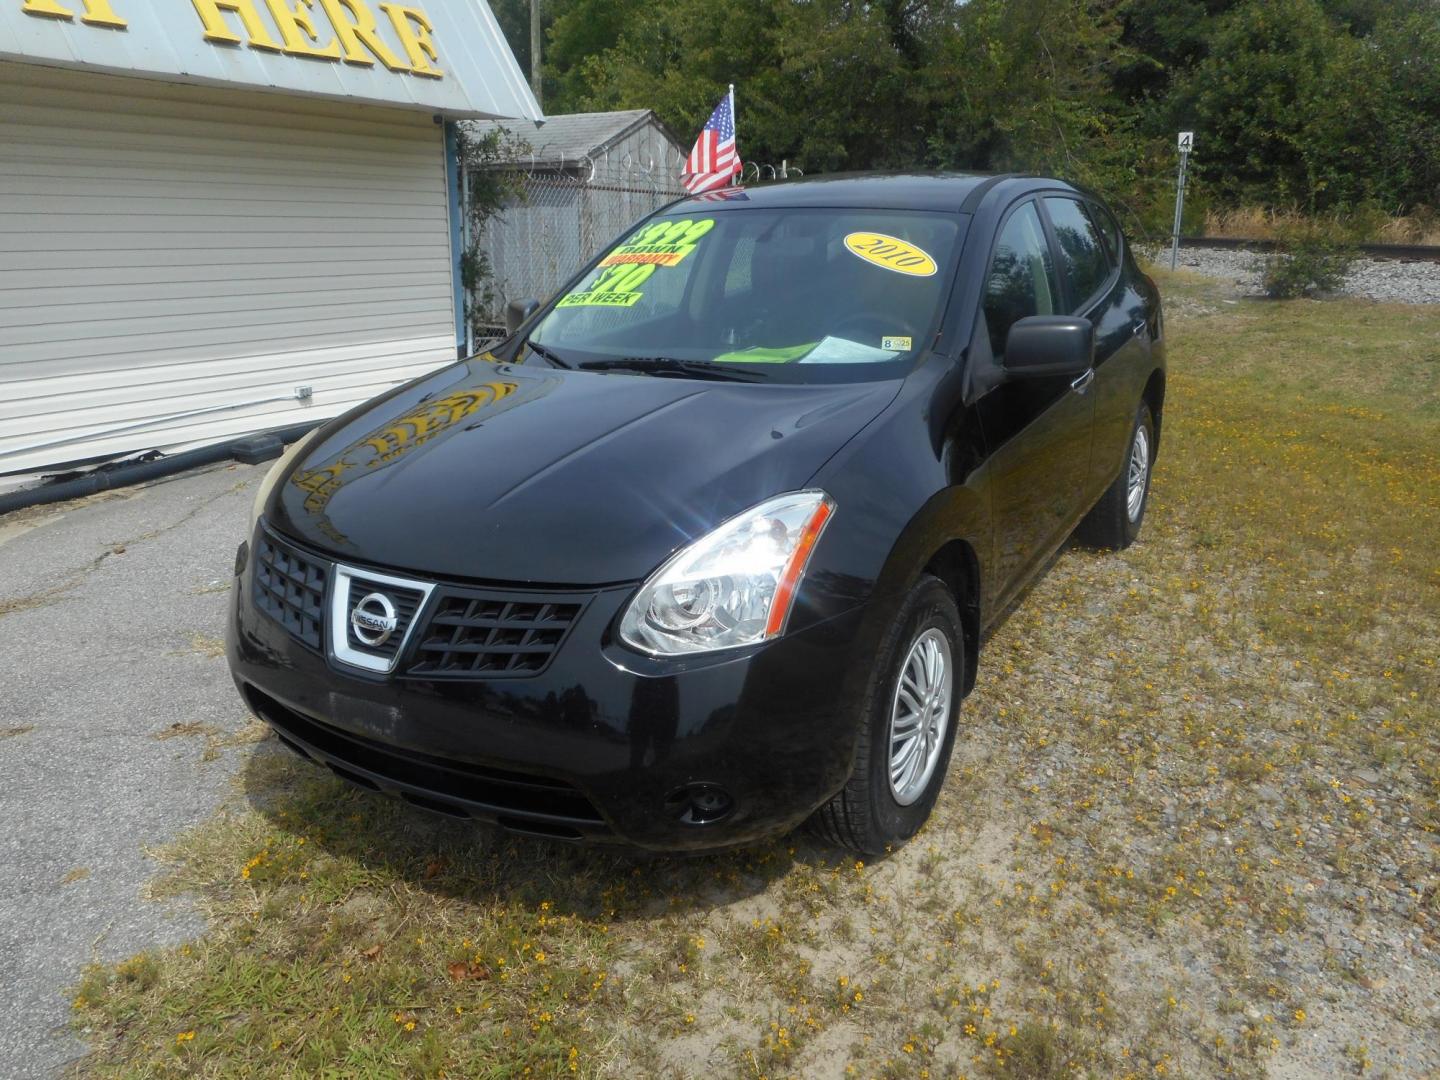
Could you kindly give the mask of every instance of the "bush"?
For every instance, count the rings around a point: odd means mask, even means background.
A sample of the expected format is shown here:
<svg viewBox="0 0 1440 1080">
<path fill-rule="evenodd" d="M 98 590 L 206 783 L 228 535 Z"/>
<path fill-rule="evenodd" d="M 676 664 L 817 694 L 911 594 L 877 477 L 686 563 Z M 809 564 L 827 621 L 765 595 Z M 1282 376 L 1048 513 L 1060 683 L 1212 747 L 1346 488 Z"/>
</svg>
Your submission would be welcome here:
<svg viewBox="0 0 1440 1080">
<path fill-rule="evenodd" d="M 1284 299 L 1338 290 L 1358 255 L 1357 243 L 1351 231 L 1338 226 L 1319 223 L 1307 223 L 1287 226 L 1278 234 L 1277 254 L 1268 260 L 1263 279 L 1264 292 L 1271 298 Z"/>
</svg>

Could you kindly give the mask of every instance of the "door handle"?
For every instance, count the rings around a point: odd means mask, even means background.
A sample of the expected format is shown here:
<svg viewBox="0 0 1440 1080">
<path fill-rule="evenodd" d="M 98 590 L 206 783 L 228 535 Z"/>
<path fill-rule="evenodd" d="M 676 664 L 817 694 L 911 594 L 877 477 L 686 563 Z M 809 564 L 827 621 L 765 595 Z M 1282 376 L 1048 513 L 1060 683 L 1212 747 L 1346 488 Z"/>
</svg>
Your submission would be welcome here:
<svg viewBox="0 0 1440 1080">
<path fill-rule="evenodd" d="M 1095 376 L 1094 368 L 1091 368 L 1074 380 L 1070 385 L 1072 390 L 1078 393 L 1083 394 L 1087 392 Z"/>
<path fill-rule="evenodd" d="M 1134 325 L 1132 329 L 1134 334 L 1141 334 L 1148 330 L 1148 322 L 1144 319 L 1139 319 Z"/>
</svg>

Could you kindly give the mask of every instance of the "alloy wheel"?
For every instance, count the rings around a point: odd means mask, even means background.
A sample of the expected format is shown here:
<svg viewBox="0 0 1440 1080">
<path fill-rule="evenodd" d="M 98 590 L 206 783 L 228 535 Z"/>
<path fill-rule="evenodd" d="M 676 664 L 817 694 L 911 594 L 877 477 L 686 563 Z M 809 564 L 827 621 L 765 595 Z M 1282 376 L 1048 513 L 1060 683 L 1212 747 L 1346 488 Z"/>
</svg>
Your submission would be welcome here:
<svg viewBox="0 0 1440 1080">
<path fill-rule="evenodd" d="M 894 799 L 903 807 L 915 803 L 926 790 L 940 759 L 948 727 L 953 686 L 953 666 L 950 642 L 941 630 L 931 627 L 918 636 L 907 653 L 894 694 L 890 716 L 887 776 Z"/>
<path fill-rule="evenodd" d="M 1127 493 L 1127 512 L 1131 522 L 1138 522 L 1145 499 L 1150 461 L 1149 435 L 1144 425 L 1137 427 L 1132 445 L 1128 468 Z"/>
</svg>

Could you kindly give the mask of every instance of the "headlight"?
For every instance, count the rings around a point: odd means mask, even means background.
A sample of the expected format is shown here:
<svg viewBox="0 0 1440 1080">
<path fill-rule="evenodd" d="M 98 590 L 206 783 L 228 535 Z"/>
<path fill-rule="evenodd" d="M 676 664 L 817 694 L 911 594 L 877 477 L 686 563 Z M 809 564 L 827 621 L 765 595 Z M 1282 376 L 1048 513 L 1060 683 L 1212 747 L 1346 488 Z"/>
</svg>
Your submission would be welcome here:
<svg viewBox="0 0 1440 1080">
<path fill-rule="evenodd" d="M 676 554 L 651 576 L 627 609 L 619 624 L 622 640 L 651 655 L 674 656 L 737 647 L 768 640 L 783 633 L 810 556 L 836 505 L 823 491 L 811 490 L 775 497 L 730 520 Z"/>
<path fill-rule="evenodd" d="M 302 451 L 313 441 L 320 431 L 320 426 L 317 427 L 297 440 L 279 457 L 260 483 L 252 508 L 251 522 L 252 530 L 256 521 L 261 515 L 271 493 L 285 471 Z"/>
</svg>

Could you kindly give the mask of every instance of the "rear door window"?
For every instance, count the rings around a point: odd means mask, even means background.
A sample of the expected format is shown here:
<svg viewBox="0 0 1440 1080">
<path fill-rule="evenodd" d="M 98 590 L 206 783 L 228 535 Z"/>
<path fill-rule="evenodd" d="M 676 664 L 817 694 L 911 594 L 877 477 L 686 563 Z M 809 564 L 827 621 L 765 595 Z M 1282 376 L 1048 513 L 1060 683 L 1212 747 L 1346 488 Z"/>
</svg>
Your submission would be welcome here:
<svg viewBox="0 0 1440 1080">
<path fill-rule="evenodd" d="M 1033 202 L 1026 202 L 1013 212 L 1003 227 L 993 255 L 984 293 L 984 314 L 994 356 L 998 359 L 1003 355 L 1007 334 L 1013 323 L 1028 316 L 1057 314 L 1059 310 L 1057 281 L 1054 266 L 1038 212 Z"/>
<path fill-rule="evenodd" d="M 1056 238 L 1061 271 L 1069 287 L 1071 302 L 1082 309 L 1095 295 L 1110 276 L 1111 263 L 1098 229 L 1079 200 L 1060 197 L 1046 197 L 1045 203 Z"/>
</svg>

